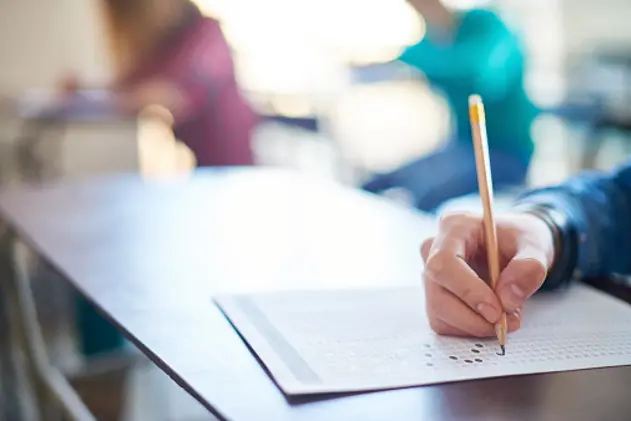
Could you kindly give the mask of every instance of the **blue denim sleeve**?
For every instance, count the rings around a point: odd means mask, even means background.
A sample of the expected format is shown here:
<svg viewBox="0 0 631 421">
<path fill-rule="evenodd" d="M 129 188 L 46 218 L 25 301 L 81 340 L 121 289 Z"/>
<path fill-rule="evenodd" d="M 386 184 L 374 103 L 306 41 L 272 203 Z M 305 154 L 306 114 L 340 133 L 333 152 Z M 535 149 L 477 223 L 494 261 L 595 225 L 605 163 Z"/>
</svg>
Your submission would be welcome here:
<svg viewBox="0 0 631 421">
<path fill-rule="evenodd" d="M 579 175 L 560 185 L 532 191 L 527 193 L 518 200 L 519 204 L 530 203 L 546 206 L 564 214 L 568 218 L 569 226 L 563 229 L 574 229 L 577 234 L 572 236 L 575 240 L 570 244 L 563 244 L 563 248 L 576 256 L 573 262 L 562 269 L 566 275 L 565 280 L 593 277 L 631 274 L 631 162 L 611 173 L 590 172 Z"/>
</svg>

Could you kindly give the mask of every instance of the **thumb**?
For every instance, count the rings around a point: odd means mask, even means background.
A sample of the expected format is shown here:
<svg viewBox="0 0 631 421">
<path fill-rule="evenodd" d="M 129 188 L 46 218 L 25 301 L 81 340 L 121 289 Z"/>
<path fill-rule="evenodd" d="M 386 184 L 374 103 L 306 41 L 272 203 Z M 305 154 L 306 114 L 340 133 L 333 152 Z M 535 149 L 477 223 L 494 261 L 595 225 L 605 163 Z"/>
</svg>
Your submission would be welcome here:
<svg viewBox="0 0 631 421">
<path fill-rule="evenodd" d="M 426 263 L 433 243 L 434 239 L 433 237 L 430 237 L 423 242 L 421 246 L 421 253 L 424 263 Z"/>
<path fill-rule="evenodd" d="M 519 309 L 528 298 L 540 288 L 547 274 L 546 258 L 545 253 L 532 246 L 528 246 L 519 251 L 510 261 L 501 273 L 497 286 L 496 291 L 503 306 L 506 311 L 513 312 Z"/>
</svg>

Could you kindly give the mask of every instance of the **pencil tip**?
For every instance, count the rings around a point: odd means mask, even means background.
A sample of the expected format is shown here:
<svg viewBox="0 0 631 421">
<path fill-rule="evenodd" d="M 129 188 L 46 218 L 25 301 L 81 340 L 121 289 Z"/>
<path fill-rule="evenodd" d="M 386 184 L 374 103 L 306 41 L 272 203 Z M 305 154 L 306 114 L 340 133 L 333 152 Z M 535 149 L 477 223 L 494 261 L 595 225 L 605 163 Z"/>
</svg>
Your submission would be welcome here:
<svg viewBox="0 0 631 421">
<path fill-rule="evenodd" d="M 501 354 L 503 357 L 506 353 L 505 345 L 500 345 L 501 350 Z"/>
</svg>

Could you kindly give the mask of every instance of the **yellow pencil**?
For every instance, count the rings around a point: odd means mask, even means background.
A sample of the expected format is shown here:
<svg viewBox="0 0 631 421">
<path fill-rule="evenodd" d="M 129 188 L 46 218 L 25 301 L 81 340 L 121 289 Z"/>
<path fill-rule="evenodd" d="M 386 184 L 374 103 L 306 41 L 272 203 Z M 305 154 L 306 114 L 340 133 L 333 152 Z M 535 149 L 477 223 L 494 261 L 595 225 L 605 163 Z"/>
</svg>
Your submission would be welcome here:
<svg viewBox="0 0 631 421">
<path fill-rule="evenodd" d="M 493 201 L 493 189 L 488 147 L 484 108 L 481 97 L 477 95 L 470 95 L 469 100 L 469 109 L 475 155 L 478 182 L 483 208 L 483 222 L 491 289 L 495 290 L 500 274 L 499 253 L 496 229 L 494 221 L 492 205 Z M 502 311 L 501 318 L 494 328 L 503 354 L 505 354 L 507 327 L 506 313 Z"/>
</svg>

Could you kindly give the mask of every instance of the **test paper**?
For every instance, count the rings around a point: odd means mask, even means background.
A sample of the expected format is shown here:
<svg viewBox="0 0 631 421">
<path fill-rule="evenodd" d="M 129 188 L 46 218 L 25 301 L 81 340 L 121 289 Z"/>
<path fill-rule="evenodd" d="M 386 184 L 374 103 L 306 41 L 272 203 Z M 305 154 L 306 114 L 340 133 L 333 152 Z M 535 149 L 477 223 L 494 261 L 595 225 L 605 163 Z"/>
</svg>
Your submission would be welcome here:
<svg viewBox="0 0 631 421">
<path fill-rule="evenodd" d="M 242 337 L 255 352 L 271 374 L 278 386 L 288 395 L 365 391 L 503 376 L 563 371 L 631 364 L 631 307 L 588 286 L 576 285 L 562 292 L 542 294 L 530 299 L 523 309 L 521 329 L 508 335 L 507 352 L 505 356 L 498 355 L 497 339 L 479 340 L 437 336 L 430 329 L 426 315 L 423 289 L 409 287 L 378 289 L 309 291 L 227 296 L 217 298 L 216 302 Z"/>
</svg>

